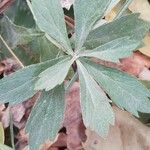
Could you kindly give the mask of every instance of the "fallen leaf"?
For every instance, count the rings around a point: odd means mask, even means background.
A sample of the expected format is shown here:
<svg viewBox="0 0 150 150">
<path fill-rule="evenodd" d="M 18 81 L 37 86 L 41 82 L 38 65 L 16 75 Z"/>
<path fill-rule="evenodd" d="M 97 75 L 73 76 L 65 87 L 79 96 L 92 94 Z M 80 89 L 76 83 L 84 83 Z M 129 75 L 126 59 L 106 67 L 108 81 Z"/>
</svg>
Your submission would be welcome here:
<svg viewBox="0 0 150 150">
<path fill-rule="evenodd" d="M 51 143 L 48 150 L 52 150 L 49 148 L 63 147 L 67 147 L 67 149 L 72 150 L 80 150 L 82 146 L 82 141 L 83 143 L 86 139 L 85 132 L 85 127 L 82 120 L 80 104 L 79 87 L 79 83 L 77 82 L 76 81 L 70 89 L 69 92 L 67 92 L 65 100 L 66 100 L 65 113 L 65 115 L 63 123 L 62 128 L 56 138 L 55 141 L 53 141 L 52 145 Z M 64 128 L 66 130 L 66 134 L 65 134 L 63 129 Z M 44 150 L 46 150 L 45 148 Z"/>
<path fill-rule="evenodd" d="M 49 140 L 46 141 L 46 142 L 41 145 L 40 150 L 59 150 L 56 148 L 50 148 L 53 142 Z"/>
<path fill-rule="evenodd" d="M 85 127 L 83 123 L 81 112 L 80 102 L 79 89 L 79 83 L 75 82 L 66 96 L 66 105 L 65 116 L 63 124 L 64 127 L 66 127 L 67 133 L 67 148 L 70 150 L 77 150 L 81 148 L 81 143 L 86 140 L 85 131 Z"/>
<path fill-rule="evenodd" d="M 16 150 L 22 150 L 26 148 L 27 148 L 28 144 L 28 136 L 26 134 L 24 129 L 21 129 L 18 134 L 17 133 L 16 139 L 18 139 L 17 143 L 15 144 Z"/>
<path fill-rule="evenodd" d="M 11 111 L 14 123 L 15 122 L 20 122 L 23 117 L 25 113 L 25 108 L 22 103 L 20 104 L 18 104 L 11 107 Z"/>
<path fill-rule="evenodd" d="M 150 5 L 148 1 L 149 0 L 133 0 L 133 1 L 129 7 L 130 10 L 135 13 L 140 13 L 140 17 L 145 20 L 150 21 Z"/>
<path fill-rule="evenodd" d="M 139 49 L 140 52 L 149 57 L 150 57 L 150 33 L 149 33 L 145 36 L 144 41 L 144 47 Z M 150 12 L 149 11 L 149 13 L 150 13 Z"/>
<path fill-rule="evenodd" d="M 120 68 L 124 71 L 136 76 L 138 76 L 140 73 L 144 68 L 145 67 L 150 68 L 150 58 L 146 56 L 139 52 L 135 52 L 134 54 L 133 52 L 133 55 L 127 58 L 121 59 L 120 60 L 121 64 Z"/>
<path fill-rule="evenodd" d="M 1 65 L 5 66 L 4 67 L 4 71 L 3 69 L 4 76 L 7 75 L 8 75 L 14 72 L 20 68 L 19 64 L 18 63 L 15 59 L 11 58 L 7 58 L 9 59 L 6 59 L 2 61 L 1 60 Z"/>
<path fill-rule="evenodd" d="M 10 122 L 9 109 L 8 108 L 2 112 L 2 116 L 1 121 L 3 125 L 4 128 L 7 128 L 8 127 Z"/>
<path fill-rule="evenodd" d="M 54 141 L 53 141 L 48 150 L 50 150 L 50 148 L 54 148 L 67 147 L 67 135 L 66 134 L 61 132 L 62 133 L 59 133 Z"/>
<path fill-rule="evenodd" d="M 111 147 L 111 150 L 149 150 L 150 148 L 150 129 L 132 116 L 132 115 L 125 111 L 118 109 L 120 108 L 114 107 L 113 106 L 115 113 L 116 117 L 116 121 L 115 126 L 111 126 L 109 134 L 106 140 L 98 136 L 95 132 L 91 131 L 88 129 L 86 130 L 87 140 L 84 144 L 83 142 L 83 146 L 85 150 L 110 150 Z"/>
</svg>

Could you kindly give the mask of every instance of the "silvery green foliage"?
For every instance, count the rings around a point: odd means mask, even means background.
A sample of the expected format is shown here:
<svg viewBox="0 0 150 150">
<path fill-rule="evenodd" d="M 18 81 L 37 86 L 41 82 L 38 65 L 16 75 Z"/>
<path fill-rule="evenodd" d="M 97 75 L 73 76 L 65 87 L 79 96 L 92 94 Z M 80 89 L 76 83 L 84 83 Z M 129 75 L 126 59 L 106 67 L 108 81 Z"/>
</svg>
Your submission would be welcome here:
<svg viewBox="0 0 150 150">
<path fill-rule="evenodd" d="M 64 86 L 62 85 L 59 86 L 47 92 L 42 92 L 41 96 L 33 108 L 27 123 L 26 127 L 26 131 L 29 132 L 29 146 L 31 150 L 37 150 L 41 144 L 45 142 L 46 140 L 50 138 L 53 139 L 56 135 L 60 127 L 61 123 L 63 119 L 64 107 Z"/>
<path fill-rule="evenodd" d="M 147 98 L 150 97 L 150 91 L 144 87 L 144 85 L 139 82 L 135 77 L 131 76 L 126 73 L 113 68 L 106 67 L 102 65 L 99 65 L 94 63 L 89 60 L 84 59 L 82 62 L 85 67 L 93 77 L 109 95 L 112 99 L 114 103 L 115 103 L 120 107 L 125 109 L 133 114 L 138 117 L 138 111 L 141 112 L 145 112 L 150 113 L 150 110 L 148 106 L 150 106 L 150 100 Z"/>
<path fill-rule="evenodd" d="M 109 103 L 109 100 L 105 93 L 98 85 L 91 75 L 90 75 L 86 69 L 80 61 L 77 61 L 79 77 L 80 81 L 80 87 L 81 95 L 80 93 L 82 110 L 83 119 L 84 123 L 87 128 L 89 127 L 91 129 L 95 131 L 100 135 L 105 137 L 107 135 L 109 127 L 109 124 L 114 124 L 114 114 L 112 109 Z"/>
<path fill-rule="evenodd" d="M 64 21 L 64 15 L 60 4 L 60 0 L 31 0 L 33 1 L 27 0 L 29 6 L 36 22 L 37 26 L 44 32 L 47 39 L 64 52 L 64 56 L 53 60 L 29 66 L 5 78 L 0 81 L 0 99 L 2 103 L 9 102 L 12 104 L 20 103 L 31 97 L 39 90 L 41 90 L 42 95 L 35 105 L 32 111 L 26 128 L 30 136 L 30 149 L 36 150 L 42 142 L 47 139 L 52 139 L 57 133 L 61 123 L 64 107 L 64 97 L 62 93 L 63 88 L 60 88 L 68 73 L 73 63 L 76 62 L 77 66 L 77 72 L 79 76 L 80 86 L 80 97 L 83 120 L 86 127 L 91 129 L 98 133 L 101 136 L 105 137 L 108 134 L 109 124 L 114 124 L 114 114 L 108 99 L 105 93 L 106 92 L 114 103 L 120 107 L 127 110 L 138 117 L 138 112 L 143 112 L 150 113 L 150 100 L 149 102 L 150 93 L 137 79 L 125 73 L 115 69 L 96 64 L 90 60 L 91 57 L 95 57 L 107 61 L 119 61 L 119 59 L 130 55 L 136 48 L 141 46 L 142 40 L 146 32 L 148 31 L 150 24 L 138 18 L 139 14 L 133 14 L 121 17 L 109 23 L 103 25 L 93 30 L 93 28 L 99 19 L 101 19 L 110 8 L 112 4 L 112 0 L 75 0 L 74 4 L 75 26 L 75 51 L 71 46 L 69 39 L 67 37 L 67 33 Z M 38 122 L 41 125 L 37 126 Z"/>
<path fill-rule="evenodd" d="M 38 75 L 46 69 L 54 65 L 60 61 L 64 59 L 64 57 L 60 57 L 62 58 L 53 59 L 55 60 L 46 61 L 42 63 L 31 65 L 24 68 L 15 72 L 15 73 L 9 75 L 0 80 L 0 101 L 1 103 L 5 103 L 9 102 L 11 104 L 15 104 L 20 103 L 32 97 L 32 96 L 38 91 L 34 90 L 35 86 L 35 83 L 39 80 Z"/>
</svg>

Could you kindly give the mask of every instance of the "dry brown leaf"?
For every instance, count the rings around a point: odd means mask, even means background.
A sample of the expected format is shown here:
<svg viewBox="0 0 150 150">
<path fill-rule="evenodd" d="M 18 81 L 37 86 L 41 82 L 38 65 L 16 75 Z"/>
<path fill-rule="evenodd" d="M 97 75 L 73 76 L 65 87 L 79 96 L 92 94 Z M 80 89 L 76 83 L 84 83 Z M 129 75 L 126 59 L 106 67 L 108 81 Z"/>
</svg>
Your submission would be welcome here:
<svg viewBox="0 0 150 150">
<path fill-rule="evenodd" d="M 49 148 L 52 144 L 52 141 L 48 140 L 43 144 L 41 145 L 40 150 L 49 150 Z M 56 148 L 56 150 L 57 150 L 57 149 Z"/>
<path fill-rule="evenodd" d="M 16 127 L 19 127 L 20 125 L 20 123 L 25 113 L 25 109 L 23 105 L 24 104 L 19 104 L 11 107 L 11 111 L 13 119 L 13 122 Z M 1 120 L 5 129 L 6 128 L 9 126 L 10 121 L 10 117 L 9 112 L 10 114 L 10 108 L 8 107 L 7 109 L 3 110 L 1 114 L 2 114 Z"/>
<path fill-rule="evenodd" d="M 143 48 L 139 49 L 140 52 L 149 57 L 150 57 L 150 33 L 149 33 L 145 36 L 144 40 L 144 44 L 145 46 Z M 150 12 L 149 11 L 149 13 L 150 13 Z"/>
<path fill-rule="evenodd" d="M 145 20 L 148 21 L 150 21 L 150 2 L 149 4 L 148 0 L 134 0 L 129 7 L 130 10 L 135 13 L 140 13 L 140 17 Z M 150 33 L 144 38 L 144 42 L 145 46 L 142 48 L 140 50 L 141 53 L 145 54 L 145 55 L 150 57 Z"/>
<path fill-rule="evenodd" d="M 80 104 L 79 87 L 79 83 L 76 82 L 71 88 L 69 92 L 66 96 L 66 108 L 64 121 L 63 126 L 66 127 L 67 133 L 67 148 L 70 150 L 77 150 L 81 148 L 81 144 L 85 139 L 86 138 L 85 133 L 85 126 L 83 124 L 83 120 L 82 120 Z"/>
<path fill-rule="evenodd" d="M 18 63 L 15 59 L 11 58 L 7 58 L 9 59 L 4 59 L 6 60 L 1 61 L 1 65 L 5 66 L 4 67 L 4 70 L 3 71 L 4 75 L 8 75 L 14 72 L 20 68 L 19 64 Z"/>
<path fill-rule="evenodd" d="M 63 147 L 67 147 L 67 135 L 66 134 L 61 132 L 62 133 L 59 133 L 54 141 L 53 141 L 48 150 L 50 150 L 52 148 L 58 148 Z"/>
<path fill-rule="evenodd" d="M 148 1 L 149 0 L 133 0 L 133 1 L 129 7 L 130 10 L 135 13 L 140 13 L 140 17 L 145 20 L 150 21 L 150 5 Z"/>
<path fill-rule="evenodd" d="M 120 108 L 114 107 L 113 106 L 115 113 L 116 117 L 116 121 L 115 126 L 111 126 L 107 139 L 104 139 L 98 136 L 96 133 L 89 130 L 86 130 L 87 137 L 87 141 L 84 143 L 83 144 L 84 149 L 87 150 L 130 150 L 150 150 L 150 128 L 149 128 L 133 117 L 132 115 L 125 111 L 118 109 Z"/>
<path fill-rule="evenodd" d="M 66 130 L 66 134 L 65 134 L 63 129 L 59 133 L 54 141 L 50 141 L 45 145 L 47 146 L 43 148 L 43 144 L 42 146 L 42 150 L 52 150 L 57 148 L 66 147 L 70 150 L 80 150 L 82 147 L 82 142 L 85 141 L 86 138 L 85 133 L 85 127 L 83 124 L 81 113 L 80 103 L 79 94 L 79 83 L 76 82 L 71 88 L 69 92 L 66 94 L 66 98 L 65 115 L 63 123 L 63 128 L 65 128 Z"/>
<path fill-rule="evenodd" d="M 1 121 L 3 123 L 3 127 L 6 128 L 9 126 L 10 120 L 9 109 L 8 108 L 2 112 L 2 116 Z"/>
<path fill-rule="evenodd" d="M 28 138 L 27 134 L 26 134 L 24 129 L 21 129 L 16 137 L 17 141 L 18 140 L 16 144 L 15 143 L 16 150 L 25 150 L 26 149 L 27 150 L 28 148 Z"/>
<path fill-rule="evenodd" d="M 150 68 L 150 58 L 146 56 L 139 52 L 135 52 L 134 54 L 133 52 L 133 55 L 127 58 L 122 59 L 120 60 L 121 64 L 121 68 L 122 70 L 127 72 L 133 75 L 138 76 L 145 67 Z"/>
<path fill-rule="evenodd" d="M 25 108 L 23 104 L 21 103 L 22 104 L 18 104 L 11 107 L 11 111 L 14 123 L 15 122 L 20 122 L 23 117 L 25 113 Z"/>
</svg>

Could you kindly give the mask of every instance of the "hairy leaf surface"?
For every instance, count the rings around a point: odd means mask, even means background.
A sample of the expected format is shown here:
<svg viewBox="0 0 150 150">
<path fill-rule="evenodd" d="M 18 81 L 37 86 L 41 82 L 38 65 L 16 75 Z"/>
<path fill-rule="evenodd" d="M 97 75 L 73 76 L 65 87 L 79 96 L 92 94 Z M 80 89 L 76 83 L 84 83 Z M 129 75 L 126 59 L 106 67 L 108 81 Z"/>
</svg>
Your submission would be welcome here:
<svg viewBox="0 0 150 150">
<path fill-rule="evenodd" d="M 64 86 L 62 85 L 57 87 L 52 90 L 47 92 L 43 91 L 41 96 L 33 108 L 26 126 L 26 130 L 29 134 L 29 148 L 32 150 L 38 150 L 40 145 L 49 139 L 53 140 L 59 130 L 61 123 L 63 119 L 64 109 Z"/>
<path fill-rule="evenodd" d="M 85 52 L 85 50 L 81 55 L 81 56 L 94 57 L 98 58 L 102 60 L 110 61 L 114 61 L 114 62 L 119 60 L 119 58 L 123 58 L 131 55 L 134 50 L 136 50 L 136 48 L 142 43 L 131 39 L 128 37 L 124 37 L 122 38 L 116 39 L 112 41 L 98 47 L 92 50 L 88 51 Z"/>
<path fill-rule="evenodd" d="M 24 68 L 12 74 L 7 76 L 0 80 L 0 103 L 5 103 L 9 102 L 11 104 L 15 104 L 20 103 L 32 97 L 37 91 L 34 90 L 35 86 L 35 82 L 36 83 L 38 79 L 38 75 L 43 71 L 49 67 L 53 65 L 59 61 L 63 59 L 62 58 L 58 58 L 53 60 L 41 63 L 32 65 Z"/>
<path fill-rule="evenodd" d="M 133 40 L 137 41 L 141 41 L 146 33 L 150 27 L 150 23 L 144 21 L 140 19 L 139 18 L 139 14 L 133 14 L 129 15 L 122 17 L 121 18 L 107 24 L 105 24 L 99 27 L 92 31 L 91 32 L 88 37 L 86 42 L 85 45 L 87 48 L 92 49 L 116 39 L 121 38 L 128 36 L 129 37 Z"/>
<path fill-rule="evenodd" d="M 138 112 L 150 113 L 150 101 L 148 97 L 150 97 L 150 91 L 144 87 L 144 85 L 140 83 L 137 79 L 132 76 L 131 76 L 124 72 L 120 71 L 116 69 L 106 67 L 102 65 L 96 64 L 90 61 L 86 60 L 84 60 L 83 63 L 86 68 L 88 71 L 105 91 L 106 91 L 111 98 L 113 102 L 115 102 L 119 107 L 124 108 L 128 111 L 132 113 L 136 116 L 138 117 Z"/>
<path fill-rule="evenodd" d="M 109 124 L 114 124 L 114 116 L 113 111 L 109 103 L 109 101 L 106 95 L 103 90 L 99 87 L 95 80 L 90 75 L 85 68 L 80 62 L 81 61 L 77 61 L 78 70 L 80 82 L 80 90 L 81 106 L 83 118 L 84 123 L 86 127 L 91 129 L 92 130 L 93 130 L 103 137 L 107 135 L 109 127 Z"/>
<path fill-rule="evenodd" d="M 68 57 L 64 59 L 56 64 L 47 69 L 41 73 L 40 72 L 39 79 L 36 84 L 35 87 L 36 90 L 41 90 L 46 89 L 44 90 L 48 91 L 52 89 L 56 86 L 62 84 L 62 83 L 67 75 L 70 67 L 71 67 L 71 66 L 73 62 L 73 61 L 68 55 Z"/>
<path fill-rule="evenodd" d="M 29 6 L 32 12 L 36 22 L 39 28 L 47 34 L 48 35 L 46 35 L 49 40 L 57 45 L 57 46 L 62 48 L 66 50 L 70 53 L 72 53 L 71 46 L 69 40 L 67 36 L 66 25 L 65 27 L 64 16 L 63 11 L 60 4 L 60 0 L 32 0 L 32 2 L 31 2 L 28 0 L 27 1 Z"/>
<path fill-rule="evenodd" d="M 75 0 L 74 4 L 74 8 L 75 20 L 76 21 L 75 25 L 76 43 L 76 50 L 79 51 L 79 50 L 83 45 L 90 31 L 92 30 L 93 26 L 96 22 L 97 21 L 103 17 L 104 13 L 109 5 L 111 1 L 109 0 L 79 0 Z"/>
</svg>

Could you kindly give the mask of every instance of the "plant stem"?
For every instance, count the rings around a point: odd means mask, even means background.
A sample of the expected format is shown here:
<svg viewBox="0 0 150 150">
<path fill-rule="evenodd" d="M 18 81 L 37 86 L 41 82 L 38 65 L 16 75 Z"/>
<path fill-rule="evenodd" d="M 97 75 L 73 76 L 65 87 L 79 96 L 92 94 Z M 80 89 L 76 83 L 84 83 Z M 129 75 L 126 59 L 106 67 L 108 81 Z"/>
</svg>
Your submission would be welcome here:
<svg viewBox="0 0 150 150">
<path fill-rule="evenodd" d="M 11 143 L 13 150 L 15 150 L 14 137 L 13 123 L 12 114 L 11 113 L 11 109 L 9 105 L 9 112 L 10 126 L 10 131 Z"/>
<path fill-rule="evenodd" d="M 123 6 L 122 6 L 120 10 L 116 16 L 115 19 L 116 19 L 120 18 L 125 11 L 129 6 L 133 0 L 126 0 L 126 1 Z"/>
<path fill-rule="evenodd" d="M 24 67 L 23 63 L 22 63 L 11 49 L 7 44 L 1 35 L 0 34 L 0 38 L 3 43 L 8 50 L 14 58 L 15 58 L 22 68 L 24 68 Z"/>
</svg>

